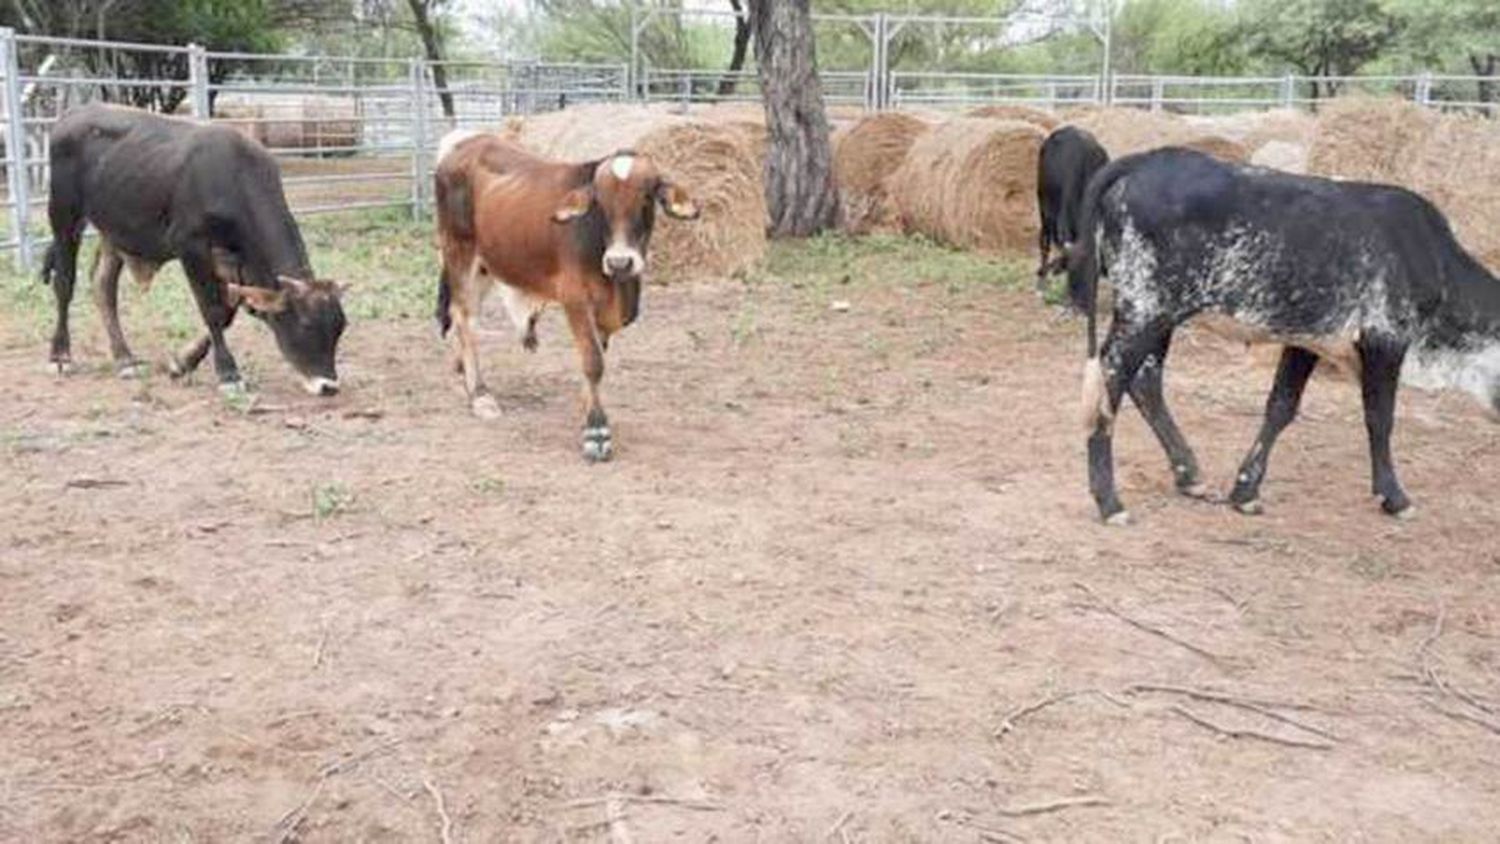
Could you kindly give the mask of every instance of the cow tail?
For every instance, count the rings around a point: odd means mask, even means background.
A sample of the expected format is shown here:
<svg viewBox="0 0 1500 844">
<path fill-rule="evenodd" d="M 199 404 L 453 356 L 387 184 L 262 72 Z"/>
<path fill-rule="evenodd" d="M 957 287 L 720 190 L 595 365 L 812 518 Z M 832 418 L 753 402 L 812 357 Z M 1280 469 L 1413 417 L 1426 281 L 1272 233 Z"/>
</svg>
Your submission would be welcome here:
<svg viewBox="0 0 1500 844">
<path fill-rule="evenodd" d="M 448 281 L 447 272 L 445 268 L 440 274 L 437 287 L 436 306 L 434 315 L 439 327 L 440 337 L 446 337 L 452 326 L 451 306 L 452 296 Z"/>
<path fill-rule="evenodd" d="M 462 282 L 452 276 L 456 268 L 452 266 L 453 257 L 463 250 L 454 248 L 460 244 L 471 244 L 475 238 L 473 190 L 467 173 L 461 169 L 443 167 L 441 161 L 434 178 L 436 214 L 443 265 L 439 276 L 434 315 L 439 327 L 440 335 L 445 337 L 451 328 L 452 284 Z"/>
<path fill-rule="evenodd" d="M 1067 252 L 1068 292 L 1071 304 L 1085 315 L 1087 355 L 1083 375 L 1083 418 L 1085 430 L 1093 432 L 1102 424 L 1107 424 L 1112 414 L 1108 399 L 1097 336 L 1097 308 L 1099 284 L 1102 269 L 1099 251 L 1102 238 L 1103 216 L 1101 197 L 1118 179 L 1121 169 L 1112 164 L 1102 169 L 1092 177 L 1086 189 L 1079 212 L 1079 223 L 1076 240 Z"/>
</svg>

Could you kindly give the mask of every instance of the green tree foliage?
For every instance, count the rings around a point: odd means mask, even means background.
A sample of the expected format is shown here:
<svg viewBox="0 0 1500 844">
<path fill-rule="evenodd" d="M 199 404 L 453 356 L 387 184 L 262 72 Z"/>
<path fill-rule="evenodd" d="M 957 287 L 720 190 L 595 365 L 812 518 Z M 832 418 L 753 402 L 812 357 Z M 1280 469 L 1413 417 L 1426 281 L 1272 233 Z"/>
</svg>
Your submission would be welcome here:
<svg viewBox="0 0 1500 844">
<path fill-rule="evenodd" d="M 1239 33 L 1250 56 L 1287 67 L 1309 76 L 1350 76 L 1395 44 L 1402 28 L 1401 19 L 1380 0 L 1242 0 Z M 1314 84 L 1313 97 L 1319 96 L 1319 86 Z"/>
<path fill-rule="evenodd" d="M 1135 0 L 1124 5 L 1113 24 L 1114 64 L 1119 72 L 1195 75 L 1231 75 L 1244 72 L 1249 58 L 1242 47 L 1234 15 L 1225 5 L 1214 0 Z"/>
<path fill-rule="evenodd" d="M 1491 0 L 1393 0 L 1393 9 L 1404 18 L 1406 24 L 1401 46 L 1404 57 L 1413 67 L 1481 77 L 1475 93 L 1479 102 L 1496 102 L 1500 97 L 1500 33 L 1500 2 Z"/>
</svg>

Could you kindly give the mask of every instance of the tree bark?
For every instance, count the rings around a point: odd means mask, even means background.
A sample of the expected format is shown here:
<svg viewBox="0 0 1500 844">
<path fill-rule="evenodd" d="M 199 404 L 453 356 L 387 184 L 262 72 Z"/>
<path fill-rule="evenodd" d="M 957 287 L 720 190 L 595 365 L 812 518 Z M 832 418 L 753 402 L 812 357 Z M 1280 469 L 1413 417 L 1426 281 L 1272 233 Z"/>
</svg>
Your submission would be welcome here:
<svg viewBox="0 0 1500 844">
<path fill-rule="evenodd" d="M 742 70 L 748 49 L 751 34 L 750 21 L 744 14 L 742 0 L 730 0 L 731 6 L 736 15 L 733 51 L 726 75 L 720 80 L 717 93 L 721 98 L 733 95 L 737 86 L 736 74 Z"/>
<path fill-rule="evenodd" d="M 749 0 L 753 36 L 769 136 L 765 172 L 765 187 L 769 218 L 768 234 L 773 237 L 808 236 L 835 225 L 839 201 L 833 173 L 829 126 L 818 76 L 809 0 Z"/>
<path fill-rule="evenodd" d="M 436 30 L 429 15 L 428 0 L 408 0 L 408 2 L 419 37 L 422 42 L 427 59 L 432 62 L 431 66 L 434 84 L 437 89 L 440 102 L 444 115 L 452 119 L 455 115 L 454 99 L 448 88 L 446 66 L 442 64 L 443 56 L 442 46 Z"/>
</svg>

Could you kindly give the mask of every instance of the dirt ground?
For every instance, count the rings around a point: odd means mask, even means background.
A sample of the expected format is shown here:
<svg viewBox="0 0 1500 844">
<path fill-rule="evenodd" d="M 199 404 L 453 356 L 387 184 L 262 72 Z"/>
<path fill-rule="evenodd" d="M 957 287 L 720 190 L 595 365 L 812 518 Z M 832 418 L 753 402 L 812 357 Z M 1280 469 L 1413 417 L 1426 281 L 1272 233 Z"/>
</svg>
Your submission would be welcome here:
<svg viewBox="0 0 1500 844">
<path fill-rule="evenodd" d="M 484 332 L 486 371 L 506 415 L 491 424 L 470 417 L 429 322 L 420 316 L 355 322 L 343 345 L 344 393 L 329 401 L 302 396 L 262 327 L 245 321 L 230 338 L 259 391 L 253 412 L 222 402 L 207 376 L 189 385 L 114 379 L 87 295 L 76 305 L 75 355 L 88 366 L 66 379 L 43 373 L 44 346 L 18 314 L 0 312 L 0 839 L 12 841 L 1283 841 L 1492 841 L 1500 824 L 1500 733 L 1500 658 L 1500 430 L 1463 396 L 1402 393 L 1397 460 L 1420 514 L 1410 523 L 1387 519 L 1371 504 L 1357 387 L 1319 375 L 1272 461 L 1260 518 L 1173 495 L 1165 461 L 1137 413 L 1125 412 L 1117 441 L 1122 491 L 1139 521 L 1127 530 L 1099 526 L 1086 491 L 1078 395 L 1081 325 L 1056 319 L 1025 287 L 911 282 L 834 287 L 739 283 L 648 290 L 643 321 L 616 340 L 604 388 L 619 454 L 602 467 L 579 460 L 576 363 L 560 315 L 543 318 L 541 352 L 528 357 L 499 317 Z M 1239 348 L 1191 333 L 1177 344 L 1167 380 L 1176 411 L 1214 484 L 1224 490 L 1256 427 L 1271 369 Z M 136 333 L 137 351 L 159 357 L 167 341 Z"/>
</svg>

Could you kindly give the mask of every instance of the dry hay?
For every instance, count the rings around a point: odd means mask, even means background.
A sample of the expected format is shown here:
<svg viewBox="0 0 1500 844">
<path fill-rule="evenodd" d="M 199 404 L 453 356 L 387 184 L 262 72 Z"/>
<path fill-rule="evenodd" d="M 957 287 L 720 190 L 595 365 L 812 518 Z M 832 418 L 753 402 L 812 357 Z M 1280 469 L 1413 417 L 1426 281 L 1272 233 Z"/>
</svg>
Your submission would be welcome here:
<svg viewBox="0 0 1500 844">
<path fill-rule="evenodd" d="M 651 259 L 655 278 L 663 281 L 727 276 L 752 265 L 765 254 L 767 217 L 762 180 L 762 164 L 740 132 L 712 121 L 635 106 L 600 105 L 570 108 L 561 112 L 509 120 L 501 131 L 538 154 L 562 160 L 577 161 L 600 158 L 627 147 L 653 158 L 665 176 L 685 186 L 703 211 L 698 221 L 679 221 L 658 214 Z"/>
<path fill-rule="evenodd" d="M 885 112 L 868 115 L 850 126 L 835 133 L 833 148 L 834 166 L 843 206 L 843 226 L 852 233 L 865 233 L 888 229 L 896 224 L 896 214 L 888 193 L 888 182 L 904 161 L 915 140 L 931 128 L 929 121 L 903 112 Z"/>
<path fill-rule="evenodd" d="M 892 176 L 887 187 L 907 232 L 920 232 L 955 246 L 988 250 L 1027 251 L 1034 246 L 1039 226 L 1036 208 L 1037 161 L 1044 134 L 1029 123 L 960 116 L 917 136 L 900 168 Z"/>
<path fill-rule="evenodd" d="M 1500 125 L 1491 120 L 1445 115 L 1397 100 L 1353 98 L 1325 104 L 1318 119 L 1318 133 L 1309 157 L 1309 172 L 1327 176 L 1397 184 L 1415 191 L 1432 201 L 1447 217 L 1462 245 L 1494 271 L 1500 271 Z"/>
<path fill-rule="evenodd" d="M 768 130 L 766 126 L 764 108 L 758 104 L 748 103 L 727 103 L 711 105 L 693 112 L 693 116 L 709 122 L 725 126 L 739 133 L 745 142 L 757 166 L 764 167 L 769 138 Z"/>
<path fill-rule="evenodd" d="M 1307 146 L 1285 141 L 1273 140 L 1264 144 L 1255 150 L 1250 159 L 1251 163 L 1259 166 L 1296 174 L 1307 173 L 1309 151 Z"/>
<path fill-rule="evenodd" d="M 1200 151 L 1228 161 L 1243 162 L 1248 160 L 1249 152 L 1242 144 L 1216 133 L 1203 131 L 1188 120 L 1168 113 L 1119 108 L 1086 108 L 1069 111 L 1065 116 L 1067 122 L 1091 132 L 1114 158 L 1167 146 L 1183 147 Z"/>
<path fill-rule="evenodd" d="M 271 149 L 305 149 L 310 150 L 334 148 L 345 154 L 360 142 L 360 122 L 353 102 L 329 97 L 305 96 L 280 96 L 270 99 L 239 100 L 226 96 L 214 104 L 215 121 L 231 127 Z"/>
<path fill-rule="evenodd" d="M 1047 132 L 1056 129 L 1062 122 L 1055 114 L 1028 106 L 1011 104 L 992 104 L 976 107 L 965 112 L 965 116 L 1010 120 L 1016 120 L 1029 123 Z"/>
</svg>

